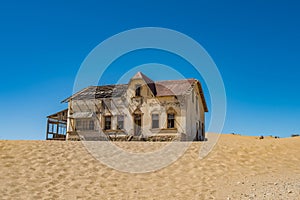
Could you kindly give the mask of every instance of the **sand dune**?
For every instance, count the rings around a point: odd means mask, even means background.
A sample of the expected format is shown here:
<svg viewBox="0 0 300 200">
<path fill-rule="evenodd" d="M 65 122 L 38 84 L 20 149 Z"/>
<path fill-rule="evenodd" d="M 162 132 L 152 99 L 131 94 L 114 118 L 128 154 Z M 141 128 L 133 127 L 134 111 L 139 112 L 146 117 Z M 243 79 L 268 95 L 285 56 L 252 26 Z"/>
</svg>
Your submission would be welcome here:
<svg viewBox="0 0 300 200">
<path fill-rule="evenodd" d="M 203 159 L 199 159 L 199 151 L 203 143 L 192 143 L 184 155 L 175 162 L 167 167 L 157 171 L 141 174 L 124 173 L 110 168 L 102 164 L 86 151 L 82 143 L 78 142 L 34 141 L 0 141 L 0 199 L 134 199 L 300 199 L 300 137 L 279 139 L 267 138 L 260 140 L 255 137 L 232 135 L 222 135 L 212 152 Z M 136 152 L 140 151 L 144 152 L 151 151 L 166 145 L 165 143 L 118 142 L 118 146 L 125 149 Z"/>
</svg>

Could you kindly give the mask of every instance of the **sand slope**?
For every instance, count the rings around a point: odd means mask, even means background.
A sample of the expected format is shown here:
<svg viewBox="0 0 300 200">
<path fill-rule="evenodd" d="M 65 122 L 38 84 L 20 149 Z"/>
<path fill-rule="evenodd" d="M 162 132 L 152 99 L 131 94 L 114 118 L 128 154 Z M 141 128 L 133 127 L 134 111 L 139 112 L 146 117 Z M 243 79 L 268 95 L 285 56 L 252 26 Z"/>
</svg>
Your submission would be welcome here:
<svg viewBox="0 0 300 200">
<path fill-rule="evenodd" d="M 193 143 L 184 155 L 173 164 L 156 172 L 141 174 L 133 174 L 116 171 L 107 167 L 96 160 L 88 153 L 80 142 L 32 141 L 0 141 L 0 199 L 126 199 L 300 199 L 300 137 L 280 139 L 266 138 L 262 140 L 252 137 L 233 135 L 222 135 L 212 152 L 202 160 L 199 159 L 199 150 L 203 143 Z M 125 143 L 119 142 L 117 146 L 134 151 L 159 148 L 165 144 L 159 143 L 142 143 L 137 142 Z"/>
</svg>

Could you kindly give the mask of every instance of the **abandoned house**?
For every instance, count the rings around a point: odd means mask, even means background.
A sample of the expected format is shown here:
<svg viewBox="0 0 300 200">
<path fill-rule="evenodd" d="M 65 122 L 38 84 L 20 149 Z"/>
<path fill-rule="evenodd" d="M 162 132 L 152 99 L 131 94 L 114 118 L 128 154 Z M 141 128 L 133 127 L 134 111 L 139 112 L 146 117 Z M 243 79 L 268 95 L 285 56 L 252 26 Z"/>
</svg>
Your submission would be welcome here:
<svg viewBox="0 0 300 200">
<path fill-rule="evenodd" d="M 68 103 L 68 109 L 62 111 L 49 116 L 48 118 L 46 139 L 77 140 L 148 140 L 154 141 L 157 140 L 161 141 L 172 140 L 190 141 L 195 140 L 200 141 L 205 138 L 205 114 L 208 110 L 200 82 L 195 79 L 174 80 L 160 81 L 153 81 L 141 72 L 139 72 L 130 79 L 128 84 L 109 85 L 99 86 L 90 86 L 80 91 L 61 102 Z"/>
</svg>

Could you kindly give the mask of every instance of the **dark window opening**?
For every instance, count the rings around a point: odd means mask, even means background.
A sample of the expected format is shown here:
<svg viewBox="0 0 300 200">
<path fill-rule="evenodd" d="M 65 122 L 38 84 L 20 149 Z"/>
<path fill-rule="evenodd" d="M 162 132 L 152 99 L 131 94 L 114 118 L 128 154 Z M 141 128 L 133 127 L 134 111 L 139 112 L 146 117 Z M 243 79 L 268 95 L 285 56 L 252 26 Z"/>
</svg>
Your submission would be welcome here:
<svg viewBox="0 0 300 200">
<path fill-rule="evenodd" d="M 111 128 L 111 116 L 106 116 L 105 118 L 105 122 L 104 129 L 106 130 L 110 130 Z"/>
<path fill-rule="evenodd" d="M 174 128 L 175 126 L 175 114 L 168 114 L 167 118 L 168 118 L 167 124 L 167 128 Z"/>
<path fill-rule="evenodd" d="M 135 92 L 135 96 L 141 96 L 141 85 L 136 85 Z"/>
</svg>

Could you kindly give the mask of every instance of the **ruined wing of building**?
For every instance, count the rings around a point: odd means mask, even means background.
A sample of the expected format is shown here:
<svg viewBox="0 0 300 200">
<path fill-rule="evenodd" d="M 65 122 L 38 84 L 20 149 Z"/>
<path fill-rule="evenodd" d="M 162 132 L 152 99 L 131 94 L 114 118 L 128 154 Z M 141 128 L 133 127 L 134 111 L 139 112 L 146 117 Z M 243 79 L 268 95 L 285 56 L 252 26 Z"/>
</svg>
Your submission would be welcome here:
<svg viewBox="0 0 300 200">
<path fill-rule="evenodd" d="M 128 84 L 108 85 L 87 87 L 61 102 L 68 103 L 68 109 L 59 112 L 49 116 L 48 117 L 46 139 L 73 140 L 140 140 L 165 141 L 170 140 L 193 141 L 193 140 L 200 141 L 205 139 L 205 114 L 208 110 L 202 88 L 200 82 L 195 79 L 172 80 L 162 81 L 153 81 L 141 72 L 139 72 L 130 79 Z"/>
</svg>

